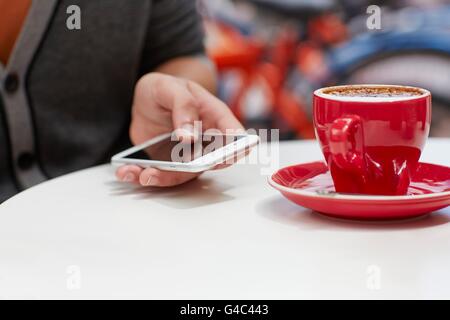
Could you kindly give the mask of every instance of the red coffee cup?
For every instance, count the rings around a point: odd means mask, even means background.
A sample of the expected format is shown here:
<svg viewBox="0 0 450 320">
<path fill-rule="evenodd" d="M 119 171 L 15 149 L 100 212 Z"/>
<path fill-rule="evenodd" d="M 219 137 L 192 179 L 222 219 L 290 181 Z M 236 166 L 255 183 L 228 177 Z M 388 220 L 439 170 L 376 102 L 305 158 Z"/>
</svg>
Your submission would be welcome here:
<svg viewBox="0 0 450 320">
<path fill-rule="evenodd" d="M 353 85 L 332 87 L 319 89 L 314 92 L 313 101 L 314 123 L 316 135 L 332 176 L 336 191 L 343 193 L 348 193 L 382 195 L 406 195 L 412 175 L 415 171 L 423 148 L 429 133 L 431 117 L 431 93 L 424 89 L 412 87 L 388 85 Z M 354 89 L 361 89 L 389 91 L 400 93 L 404 91 L 405 95 L 392 96 L 379 94 L 365 96 L 337 95 L 332 92 L 344 92 Z"/>
</svg>

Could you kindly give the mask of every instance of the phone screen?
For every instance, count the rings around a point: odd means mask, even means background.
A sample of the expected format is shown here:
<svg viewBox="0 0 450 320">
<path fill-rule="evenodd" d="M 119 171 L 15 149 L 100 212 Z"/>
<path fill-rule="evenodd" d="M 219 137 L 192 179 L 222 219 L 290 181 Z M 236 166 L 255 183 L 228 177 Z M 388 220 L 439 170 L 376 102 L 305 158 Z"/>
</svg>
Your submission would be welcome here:
<svg viewBox="0 0 450 320">
<path fill-rule="evenodd" d="M 222 135 L 202 135 L 198 141 L 194 143 L 184 143 L 174 140 L 170 137 L 144 148 L 125 157 L 125 159 L 131 159 L 148 160 L 172 162 L 184 162 L 182 163 L 190 162 L 198 158 L 245 137 L 244 135 L 240 136 Z"/>
</svg>

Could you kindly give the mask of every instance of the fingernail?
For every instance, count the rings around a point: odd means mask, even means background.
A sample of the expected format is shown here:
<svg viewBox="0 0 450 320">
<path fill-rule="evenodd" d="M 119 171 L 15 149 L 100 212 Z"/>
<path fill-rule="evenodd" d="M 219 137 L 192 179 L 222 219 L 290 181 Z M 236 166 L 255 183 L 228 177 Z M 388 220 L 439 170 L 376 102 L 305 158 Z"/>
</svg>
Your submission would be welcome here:
<svg viewBox="0 0 450 320">
<path fill-rule="evenodd" d="M 152 186 L 157 184 L 157 178 L 154 176 L 150 176 L 147 181 L 146 184 L 148 186 Z"/>
<path fill-rule="evenodd" d="M 134 180 L 134 175 L 131 173 L 127 173 L 123 179 L 124 182 L 130 182 Z"/>
<path fill-rule="evenodd" d="M 194 126 L 191 124 L 189 123 L 185 123 L 187 124 L 182 125 L 180 129 L 183 131 L 182 133 L 187 135 L 194 136 Z"/>
</svg>

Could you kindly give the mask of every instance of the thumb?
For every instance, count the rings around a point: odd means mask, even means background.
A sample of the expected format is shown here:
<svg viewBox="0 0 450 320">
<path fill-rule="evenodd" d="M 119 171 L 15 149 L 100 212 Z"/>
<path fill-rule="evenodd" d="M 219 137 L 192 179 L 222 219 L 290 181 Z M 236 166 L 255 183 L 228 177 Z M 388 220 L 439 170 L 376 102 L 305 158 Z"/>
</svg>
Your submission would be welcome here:
<svg viewBox="0 0 450 320">
<path fill-rule="evenodd" d="M 199 107 L 197 102 L 193 95 L 186 89 L 179 93 L 174 97 L 174 101 L 172 109 L 172 120 L 175 131 L 178 138 L 184 142 L 190 142 L 194 141 L 198 138 L 200 131 L 198 124 L 195 123 L 199 120 Z"/>
</svg>

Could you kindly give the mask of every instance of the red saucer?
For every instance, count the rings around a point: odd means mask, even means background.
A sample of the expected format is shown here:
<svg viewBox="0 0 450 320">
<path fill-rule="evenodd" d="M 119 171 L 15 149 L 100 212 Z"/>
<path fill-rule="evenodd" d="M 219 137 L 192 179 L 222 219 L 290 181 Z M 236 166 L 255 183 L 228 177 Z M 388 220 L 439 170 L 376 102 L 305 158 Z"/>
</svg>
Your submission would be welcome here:
<svg viewBox="0 0 450 320">
<path fill-rule="evenodd" d="M 401 196 L 377 196 L 336 193 L 331 176 L 325 163 L 321 162 L 313 162 L 288 167 L 281 169 L 269 178 L 269 184 L 279 191 L 287 198 L 295 203 L 330 216 L 342 218 L 365 220 L 400 219 L 417 217 L 446 207 L 450 205 L 450 168 L 443 166 L 424 163 L 419 163 L 417 171 L 413 178 L 407 195 Z"/>
</svg>

